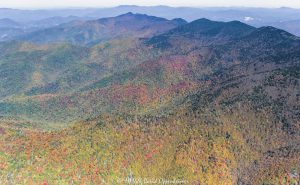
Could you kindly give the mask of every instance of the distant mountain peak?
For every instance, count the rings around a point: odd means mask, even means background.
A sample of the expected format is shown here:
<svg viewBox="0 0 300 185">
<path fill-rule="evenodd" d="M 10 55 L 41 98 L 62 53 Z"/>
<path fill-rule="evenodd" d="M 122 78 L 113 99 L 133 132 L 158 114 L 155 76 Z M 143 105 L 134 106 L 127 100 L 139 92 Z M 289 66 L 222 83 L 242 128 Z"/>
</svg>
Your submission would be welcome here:
<svg viewBox="0 0 300 185">
<path fill-rule="evenodd" d="M 202 18 L 198 19 L 192 22 L 216 22 L 218 21 L 213 21 L 206 18 Z"/>
<path fill-rule="evenodd" d="M 121 8 L 131 8 L 138 7 L 140 6 L 134 5 L 120 5 L 116 7 Z"/>
<path fill-rule="evenodd" d="M 131 16 L 136 15 L 134 13 L 130 12 L 120 15 L 119 16 L 119 17 L 124 16 Z"/>
<path fill-rule="evenodd" d="M 191 34 L 195 36 L 199 35 L 214 36 L 221 34 L 226 35 L 230 35 L 234 37 L 236 36 L 243 35 L 247 32 L 247 33 L 255 29 L 251 26 L 238 21 L 225 22 L 213 21 L 210 20 L 205 18 L 202 18 L 189 23 L 170 31 L 171 32 L 178 32 L 187 34 Z"/>
<path fill-rule="evenodd" d="M 251 33 L 255 28 L 251 26 L 238 21 L 224 22 L 212 21 L 206 18 L 202 18 L 194 21 L 190 23 L 184 24 L 178 27 L 173 29 L 168 32 L 154 37 L 145 42 L 147 44 L 152 45 L 156 47 L 164 48 L 170 46 L 169 41 L 176 37 L 181 37 L 186 39 L 190 39 L 192 41 L 200 41 L 198 42 L 205 45 L 216 44 L 220 44 L 228 41 L 234 39 L 240 38 L 245 36 Z"/>
<path fill-rule="evenodd" d="M 0 27 L 16 27 L 20 26 L 20 24 L 11 19 L 7 18 L 2 18 L 4 19 L 0 19 Z"/>
<path fill-rule="evenodd" d="M 177 18 L 173 19 L 170 21 L 178 23 L 179 24 L 183 25 L 189 23 L 187 21 L 181 18 Z"/>
<path fill-rule="evenodd" d="M 299 38 L 292 34 L 286 31 L 270 26 L 266 26 L 264 27 L 258 28 L 255 32 L 254 34 L 267 37 L 265 36 L 276 38 L 288 39 L 286 38 L 293 39 L 299 39 Z"/>
<path fill-rule="evenodd" d="M 83 20 L 79 21 L 74 21 L 56 26 L 45 30 L 41 30 L 34 33 L 31 33 L 22 37 L 21 40 L 27 40 L 38 43 L 57 42 L 66 42 L 88 44 L 92 44 L 100 42 L 103 40 L 119 37 L 149 37 L 160 34 L 182 25 L 187 23 L 184 19 L 179 19 L 169 20 L 164 18 L 152 16 L 130 12 L 118 16 L 86 21 Z"/>
<path fill-rule="evenodd" d="M 219 23 L 221 22 L 213 21 L 212 21 L 206 18 L 203 18 L 195 20 L 190 23 L 192 25 L 197 25 L 210 24 Z"/>
<path fill-rule="evenodd" d="M 286 32 L 286 31 L 276 28 L 272 26 L 265 26 L 258 28 L 257 31 L 264 32 L 275 33 L 279 33 Z"/>
<path fill-rule="evenodd" d="M 129 12 L 124 14 L 123 14 L 116 17 L 114 18 L 125 18 L 140 19 L 147 19 L 157 21 L 168 21 L 167 19 L 159 17 L 147 15 L 148 14 L 144 14 Z"/>
<path fill-rule="evenodd" d="M 249 25 L 242 22 L 236 20 L 227 22 L 216 21 L 210 20 L 206 18 L 200 18 L 202 19 L 198 19 L 190 23 L 195 24 L 199 24 L 197 25 L 206 24 L 217 25 L 222 26 L 222 25 L 226 26 L 224 25 L 228 26 L 230 25 L 234 26 L 238 26 L 253 27 Z"/>
</svg>

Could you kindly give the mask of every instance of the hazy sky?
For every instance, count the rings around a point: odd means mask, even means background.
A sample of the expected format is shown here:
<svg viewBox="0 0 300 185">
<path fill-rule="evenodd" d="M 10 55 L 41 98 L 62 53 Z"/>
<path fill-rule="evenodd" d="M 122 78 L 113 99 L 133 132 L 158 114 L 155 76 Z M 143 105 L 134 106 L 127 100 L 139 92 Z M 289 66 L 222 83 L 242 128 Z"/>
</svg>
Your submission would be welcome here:
<svg viewBox="0 0 300 185">
<path fill-rule="evenodd" d="M 0 7 L 29 8 L 42 8 L 49 7 L 47 8 L 66 7 L 108 7 L 122 5 L 145 5 L 149 6 L 156 5 L 182 6 L 195 6 L 199 7 L 216 6 L 237 6 L 260 7 L 285 7 L 300 8 L 300 0 L 0 0 Z"/>
</svg>

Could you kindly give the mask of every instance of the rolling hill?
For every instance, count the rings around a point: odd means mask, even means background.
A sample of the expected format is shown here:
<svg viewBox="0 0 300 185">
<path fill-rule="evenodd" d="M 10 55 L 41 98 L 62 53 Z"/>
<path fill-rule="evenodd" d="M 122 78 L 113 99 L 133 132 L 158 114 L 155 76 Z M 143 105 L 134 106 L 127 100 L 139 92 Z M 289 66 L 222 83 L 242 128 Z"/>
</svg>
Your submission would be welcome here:
<svg viewBox="0 0 300 185">
<path fill-rule="evenodd" d="M 127 178 L 136 179 L 161 179 L 165 181 L 176 180 L 189 184 L 299 184 L 300 162 L 300 106 L 299 102 L 300 76 L 300 38 L 282 30 L 272 27 L 255 28 L 239 21 L 223 22 L 200 19 L 188 23 L 180 19 L 170 20 L 144 15 L 128 13 L 120 16 L 92 21 L 77 21 L 40 31 L 19 40 L 0 44 L 0 114 L 1 118 L 0 125 L 0 181 L 14 184 L 18 183 L 81 184 L 89 183 L 100 184 L 122 184 Z M 82 39 L 76 40 L 78 34 L 86 35 Z"/>
<path fill-rule="evenodd" d="M 115 17 L 109 18 L 103 18 L 98 20 L 88 21 L 74 21 L 70 23 L 63 24 L 58 26 L 39 31 L 37 31 L 21 37 L 22 40 L 38 43 L 69 42 L 73 44 L 86 44 L 88 45 L 115 38 L 133 35 L 141 37 L 148 37 L 157 34 L 162 33 L 178 26 L 186 23 L 186 20 L 179 19 L 169 20 L 152 16 L 149 16 L 141 14 L 133 14 L 132 12 Z"/>
</svg>

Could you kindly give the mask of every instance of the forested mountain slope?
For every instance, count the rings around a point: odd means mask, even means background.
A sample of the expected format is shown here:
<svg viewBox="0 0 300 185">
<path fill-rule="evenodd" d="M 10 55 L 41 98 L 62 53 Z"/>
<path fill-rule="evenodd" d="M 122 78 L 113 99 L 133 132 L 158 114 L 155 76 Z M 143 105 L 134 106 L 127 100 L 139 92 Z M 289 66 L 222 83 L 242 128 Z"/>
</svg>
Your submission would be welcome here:
<svg viewBox="0 0 300 185">
<path fill-rule="evenodd" d="M 99 20 L 81 21 L 81 20 L 63 24 L 43 30 L 39 30 L 20 37 L 19 39 L 36 43 L 46 43 L 65 42 L 69 42 L 73 44 L 85 44 L 90 45 L 118 37 L 138 36 L 143 37 L 147 37 L 164 32 L 183 24 L 188 23 L 182 19 L 167 20 L 167 19 L 151 16 L 140 14 L 135 14 L 131 13 L 124 14 L 116 17 L 97 19 Z"/>
<path fill-rule="evenodd" d="M 96 22 L 107 27 L 114 25 L 107 40 L 90 46 L 89 38 L 72 46 L 73 40 L 66 37 L 65 32 L 55 27 L 55 38 L 63 38 L 72 43 L 40 44 L 20 41 L 1 43 L 0 76 L 1 95 L 0 110 L 1 119 L 0 132 L 1 136 L 0 163 L 1 167 L 0 180 L 9 183 L 36 183 L 63 184 L 76 183 L 112 184 L 127 177 L 137 178 L 172 179 L 184 180 L 190 184 L 299 184 L 300 162 L 300 106 L 299 102 L 300 84 L 299 74 L 300 66 L 300 39 L 290 33 L 271 27 L 254 28 L 238 21 L 228 22 L 218 22 L 202 19 L 187 23 L 181 20 L 168 20 L 142 15 L 127 14 L 118 17 L 98 20 Z M 78 29 L 78 23 L 71 23 L 69 30 Z M 124 24 L 128 19 L 137 24 Z M 89 27 L 84 26 L 79 29 L 87 31 Z M 64 129 L 58 129 L 57 125 L 65 125 Z M 55 128 L 51 131 L 41 132 L 50 128 Z"/>
</svg>

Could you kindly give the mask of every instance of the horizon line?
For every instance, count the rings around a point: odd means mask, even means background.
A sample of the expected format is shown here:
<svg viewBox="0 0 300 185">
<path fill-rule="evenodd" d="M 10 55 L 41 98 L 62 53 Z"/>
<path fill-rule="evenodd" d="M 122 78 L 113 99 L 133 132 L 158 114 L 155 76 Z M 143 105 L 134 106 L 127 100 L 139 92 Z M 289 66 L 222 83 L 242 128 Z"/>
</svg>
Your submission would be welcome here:
<svg viewBox="0 0 300 185">
<path fill-rule="evenodd" d="M 282 6 L 278 7 L 274 7 L 254 6 L 180 6 L 160 5 L 118 5 L 116 6 L 99 6 L 95 7 L 71 6 L 57 6 L 53 7 L 49 6 L 41 7 L 0 7 L 0 9 L 5 9 L 24 10 L 53 10 L 72 9 L 76 10 L 85 9 L 106 9 L 110 8 L 127 7 L 159 7 L 178 8 L 193 8 L 197 9 L 206 8 L 229 8 L 244 9 L 242 8 L 248 9 L 246 8 L 255 9 L 255 8 L 262 9 L 291 9 L 300 10 L 300 7 L 295 7 L 297 8 Z"/>
</svg>

